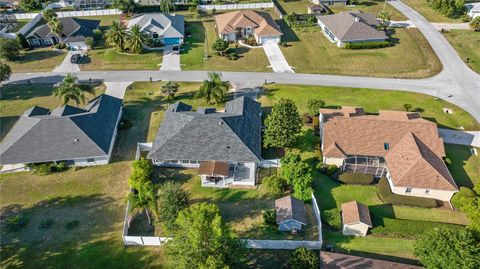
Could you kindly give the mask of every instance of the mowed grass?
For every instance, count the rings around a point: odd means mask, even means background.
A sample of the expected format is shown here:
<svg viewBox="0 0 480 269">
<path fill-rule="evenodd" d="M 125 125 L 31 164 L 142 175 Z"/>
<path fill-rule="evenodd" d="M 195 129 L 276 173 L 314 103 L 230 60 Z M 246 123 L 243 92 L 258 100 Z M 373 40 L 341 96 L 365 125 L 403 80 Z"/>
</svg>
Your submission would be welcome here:
<svg viewBox="0 0 480 269">
<path fill-rule="evenodd" d="M 480 32 L 476 32 L 472 30 L 450 30 L 450 32 L 444 34 L 444 36 L 455 49 L 460 56 L 466 63 L 471 69 L 480 74 Z M 467 63 L 467 58 L 470 60 Z"/>
<path fill-rule="evenodd" d="M 53 70 L 56 66 L 60 65 L 67 53 L 65 50 L 58 50 L 48 47 L 50 48 L 37 48 L 32 50 L 26 51 L 22 51 L 20 57 L 14 61 L 9 61 L 5 62 L 11 67 L 13 73 L 45 72 L 49 72 Z"/>
<path fill-rule="evenodd" d="M 382 0 L 369 0 L 367 1 L 359 1 L 359 3 L 353 6 L 345 5 L 335 5 L 329 6 L 329 9 L 335 13 L 338 13 L 350 11 L 359 11 L 371 13 L 376 14 L 383 9 L 386 2 Z M 408 18 L 395 8 L 387 3 L 384 10 L 391 12 L 391 19 L 397 21 L 404 20 L 408 20 Z"/>
<path fill-rule="evenodd" d="M 307 112 L 307 104 L 308 100 L 317 98 L 325 101 L 327 106 L 333 107 L 342 106 L 359 106 L 364 108 L 367 113 L 378 113 L 378 110 L 396 110 L 405 111 L 404 104 L 412 104 L 412 110 L 420 109 L 422 117 L 427 119 L 436 121 L 439 126 L 449 128 L 455 129 L 462 125 L 466 130 L 476 130 L 480 129 L 480 125 L 471 115 L 460 108 L 443 100 L 436 100 L 434 97 L 422 94 L 399 91 L 393 91 L 334 87 L 316 86 L 294 85 L 282 85 L 272 84 L 267 86 L 265 93 L 261 96 L 260 100 L 264 106 L 271 106 L 278 100 L 282 98 L 292 99 L 297 105 L 301 113 Z M 442 109 L 448 107 L 454 109 L 454 114 L 445 114 Z"/>
<path fill-rule="evenodd" d="M 480 182 L 480 155 L 472 155 L 470 146 L 457 145 L 451 144 L 445 144 L 445 148 L 447 156 L 451 161 L 451 165 L 449 165 L 449 169 L 456 182 L 458 186 L 461 186 L 471 188 Z M 480 148 L 476 148 L 478 154 L 480 154 Z"/>
<path fill-rule="evenodd" d="M 192 35 L 187 40 L 187 44 L 182 48 L 181 57 L 182 70 L 210 70 L 233 71 L 241 71 L 264 72 L 271 71 L 271 68 L 267 68 L 270 64 L 262 48 L 254 48 L 252 49 L 240 46 L 237 49 L 233 44 L 229 47 L 238 54 L 239 59 L 235 60 L 230 60 L 223 56 L 219 56 L 212 47 L 214 43 L 218 38 L 213 17 L 207 17 L 200 21 L 187 22 L 187 29 Z"/>
<path fill-rule="evenodd" d="M 404 0 L 403 2 L 409 6 L 414 9 L 423 16 L 429 21 L 431 22 L 442 23 L 460 23 L 463 21 L 459 18 L 450 18 L 444 15 L 440 12 L 436 10 L 432 7 L 431 6 L 429 2 L 425 0 Z"/>
<path fill-rule="evenodd" d="M 318 27 L 306 29 L 297 28 L 292 30 L 282 21 L 278 21 L 284 34 L 282 40 L 288 43 L 289 47 L 280 47 L 287 61 L 297 73 L 311 73 L 345 75 L 381 77 L 410 78 L 422 78 L 432 76 L 440 72 L 442 68 L 441 63 L 424 37 L 417 29 L 396 29 L 391 38 L 395 40 L 395 45 L 388 48 L 352 50 L 337 47 L 326 38 Z"/>
<path fill-rule="evenodd" d="M 307 0 L 278 0 L 277 2 L 279 6 L 279 10 L 284 14 L 290 14 L 294 13 L 299 14 L 307 14 L 307 7 L 312 3 Z"/>
<path fill-rule="evenodd" d="M 162 51 L 146 51 L 140 54 L 131 54 L 120 52 L 115 48 L 107 48 L 105 49 L 102 48 L 88 51 L 88 56 L 84 56 L 81 61 L 80 69 L 84 71 L 101 70 L 151 70 L 160 69 L 163 57 Z"/>
</svg>

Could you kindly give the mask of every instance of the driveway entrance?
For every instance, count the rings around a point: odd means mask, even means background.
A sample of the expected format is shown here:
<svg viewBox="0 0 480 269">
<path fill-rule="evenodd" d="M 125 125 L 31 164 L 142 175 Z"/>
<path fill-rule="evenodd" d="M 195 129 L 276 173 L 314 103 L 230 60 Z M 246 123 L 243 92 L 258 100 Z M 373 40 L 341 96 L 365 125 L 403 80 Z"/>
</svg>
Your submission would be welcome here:
<svg viewBox="0 0 480 269">
<path fill-rule="evenodd" d="M 295 73 L 294 72 L 291 67 L 286 60 L 278 45 L 279 44 L 274 43 L 272 44 L 263 44 L 262 47 L 264 50 L 274 72 L 293 73 Z"/>
<path fill-rule="evenodd" d="M 177 71 L 181 70 L 180 65 L 180 58 L 179 51 L 174 53 L 173 48 L 174 45 L 166 45 L 164 46 L 163 59 L 162 64 L 160 70 L 164 70 Z"/>
</svg>

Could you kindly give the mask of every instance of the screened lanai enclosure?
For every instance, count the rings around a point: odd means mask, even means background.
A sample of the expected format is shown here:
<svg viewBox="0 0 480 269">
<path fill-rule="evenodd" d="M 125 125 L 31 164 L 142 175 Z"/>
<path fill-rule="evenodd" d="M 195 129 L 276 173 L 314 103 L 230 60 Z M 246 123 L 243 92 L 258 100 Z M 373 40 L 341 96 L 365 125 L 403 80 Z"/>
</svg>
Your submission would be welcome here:
<svg viewBox="0 0 480 269">
<path fill-rule="evenodd" d="M 110 4 L 109 3 L 107 0 L 76 0 L 73 5 L 75 10 L 94 10 L 103 9 Z"/>
<path fill-rule="evenodd" d="M 349 155 L 345 160 L 342 169 L 345 172 L 372 174 L 376 177 L 381 177 L 387 175 L 387 168 L 385 163 L 385 159 L 382 157 L 377 157 L 357 155 Z"/>
</svg>

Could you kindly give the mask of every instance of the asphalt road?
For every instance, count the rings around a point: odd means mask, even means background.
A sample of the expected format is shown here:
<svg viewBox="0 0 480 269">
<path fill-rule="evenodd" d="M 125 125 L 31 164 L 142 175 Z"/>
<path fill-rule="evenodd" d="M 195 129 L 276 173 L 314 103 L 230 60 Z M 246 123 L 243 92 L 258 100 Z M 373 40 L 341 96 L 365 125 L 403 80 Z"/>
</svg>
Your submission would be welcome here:
<svg viewBox="0 0 480 269">
<path fill-rule="evenodd" d="M 398 0 L 390 1 L 390 3 L 409 18 L 424 35 L 431 45 L 443 65 L 441 73 L 433 77 L 424 79 L 402 79 L 344 76 L 328 75 L 277 73 L 229 72 L 221 72 L 225 80 L 240 82 L 248 81 L 261 84 L 266 80 L 270 83 L 315 85 L 368 88 L 392 90 L 402 90 L 427 94 L 441 98 L 453 103 L 471 113 L 480 122 L 480 75 L 471 70 L 462 60 L 444 37 L 437 31 L 433 25 L 411 8 Z M 80 80 L 97 80 L 117 82 L 124 81 L 174 80 L 179 81 L 201 81 L 207 78 L 207 71 L 84 71 L 76 73 Z M 62 80 L 64 74 L 56 74 L 50 73 L 32 73 L 14 74 L 8 83 L 54 83 Z"/>
</svg>

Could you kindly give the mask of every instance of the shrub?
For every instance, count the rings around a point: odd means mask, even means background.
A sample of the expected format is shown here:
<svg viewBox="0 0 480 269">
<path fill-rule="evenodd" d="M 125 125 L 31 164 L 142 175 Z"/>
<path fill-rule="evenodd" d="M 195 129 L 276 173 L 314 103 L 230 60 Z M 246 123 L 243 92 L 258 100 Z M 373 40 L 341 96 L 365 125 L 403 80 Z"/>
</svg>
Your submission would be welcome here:
<svg viewBox="0 0 480 269">
<path fill-rule="evenodd" d="M 384 41 L 380 42 L 371 42 L 353 43 L 348 43 L 345 45 L 345 49 L 353 49 L 351 50 L 360 49 L 365 49 L 382 48 L 390 46 L 392 44 L 388 41 Z"/>
<path fill-rule="evenodd" d="M 54 224 L 54 220 L 52 218 L 48 218 L 43 220 L 39 223 L 38 228 L 42 230 L 48 229 Z"/>
<path fill-rule="evenodd" d="M 262 179 L 262 184 L 265 188 L 268 193 L 274 196 L 279 196 L 283 194 L 286 191 L 287 185 L 284 179 L 281 177 L 275 175 L 271 175 Z"/>
<path fill-rule="evenodd" d="M 337 172 L 338 168 L 336 165 L 328 165 L 326 169 L 326 175 L 331 176 L 336 172 Z"/>
<path fill-rule="evenodd" d="M 134 125 L 133 124 L 130 120 L 126 119 L 122 119 L 119 124 L 119 125 L 118 129 L 121 130 L 125 130 L 130 128 Z"/>
<path fill-rule="evenodd" d="M 290 267 L 293 269 L 304 269 L 319 268 L 320 266 L 320 261 L 319 256 L 316 251 L 306 249 L 305 247 L 301 247 L 296 249 L 295 250 L 292 254 L 289 260 Z"/>
<path fill-rule="evenodd" d="M 308 113 L 306 113 L 302 115 L 302 122 L 305 124 L 310 124 L 312 121 L 312 119 Z"/>
<path fill-rule="evenodd" d="M 339 175 L 338 178 L 339 181 L 345 184 L 364 185 L 369 185 L 373 183 L 374 179 L 374 175 L 370 174 L 356 173 L 348 172 L 346 172 Z"/>
<path fill-rule="evenodd" d="M 65 224 L 65 228 L 70 231 L 78 227 L 80 222 L 78 221 L 80 220 L 73 220 L 71 221 L 70 221 Z"/>
<path fill-rule="evenodd" d="M 5 227 L 8 232 L 17 232 L 19 231 L 28 224 L 29 220 L 30 219 L 26 216 L 21 214 L 17 214 L 17 215 L 10 217 L 5 220 Z"/>
<path fill-rule="evenodd" d="M 437 202 L 435 199 L 419 197 L 400 195 L 392 193 L 388 182 L 386 178 L 382 178 L 378 184 L 377 188 L 377 192 L 381 200 L 385 201 L 383 202 L 400 205 L 419 207 L 432 208 L 437 207 Z"/>
<path fill-rule="evenodd" d="M 258 46 L 258 43 L 256 41 L 254 37 L 250 37 L 246 39 L 245 38 L 244 42 L 246 45 L 253 46 Z"/>
<path fill-rule="evenodd" d="M 172 182 L 165 182 L 160 188 L 158 197 L 158 201 L 159 207 L 158 211 L 161 212 L 160 217 L 165 226 L 169 230 L 176 228 L 175 221 L 180 211 L 188 207 L 189 203 L 189 198 L 190 194 L 181 187 L 181 184 Z"/>
<path fill-rule="evenodd" d="M 13 61 L 17 59 L 20 55 L 20 51 L 21 47 L 17 40 L 15 39 L 2 38 L 1 40 L 0 38 L 0 59 L 2 59 L 8 61 Z"/>
<path fill-rule="evenodd" d="M 476 195 L 474 191 L 468 188 L 464 187 L 460 187 L 460 190 L 453 196 L 451 201 L 452 205 L 456 208 L 461 208 L 464 203 L 464 200 L 462 199 L 469 198 L 474 198 Z"/>
<path fill-rule="evenodd" d="M 228 54 L 228 59 L 231 60 L 237 60 L 239 57 L 237 52 L 232 52 Z"/>
<path fill-rule="evenodd" d="M 319 118 L 317 117 L 313 117 L 312 120 L 312 127 L 316 129 L 320 128 L 319 127 Z M 316 131 L 316 135 L 319 135 L 318 131 L 317 133 Z"/>
<path fill-rule="evenodd" d="M 276 211 L 275 209 L 272 209 L 264 211 L 263 216 L 264 223 L 267 225 L 276 225 Z"/>
<path fill-rule="evenodd" d="M 64 43 L 57 43 L 54 47 L 57 49 L 65 49 L 66 48 L 66 44 Z"/>
<path fill-rule="evenodd" d="M 312 99 L 308 101 L 307 104 L 308 113 L 313 116 L 318 116 L 320 108 L 324 107 L 326 102 L 320 99 Z"/>
<path fill-rule="evenodd" d="M 96 41 L 101 40 L 101 39 L 103 35 L 103 34 L 102 30 L 98 29 L 94 29 L 93 32 L 93 39 Z"/>
<path fill-rule="evenodd" d="M 280 46 L 284 47 L 288 47 L 288 43 L 284 41 L 282 41 L 281 43 L 280 41 Z"/>
<path fill-rule="evenodd" d="M 340 230 L 342 229 L 342 225 L 341 216 L 340 212 L 338 208 L 335 208 L 333 209 L 321 211 L 321 217 L 322 221 L 336 230 Z"/>
<path fill-rule="evenodd" d="M 36 164 L 29 164 L 25 165 L 32 171 L 32 174 L 41 175 L 48 175 L 52 173 L 53 171 L 53 163 L 40 163 Z"/>
</svg>

